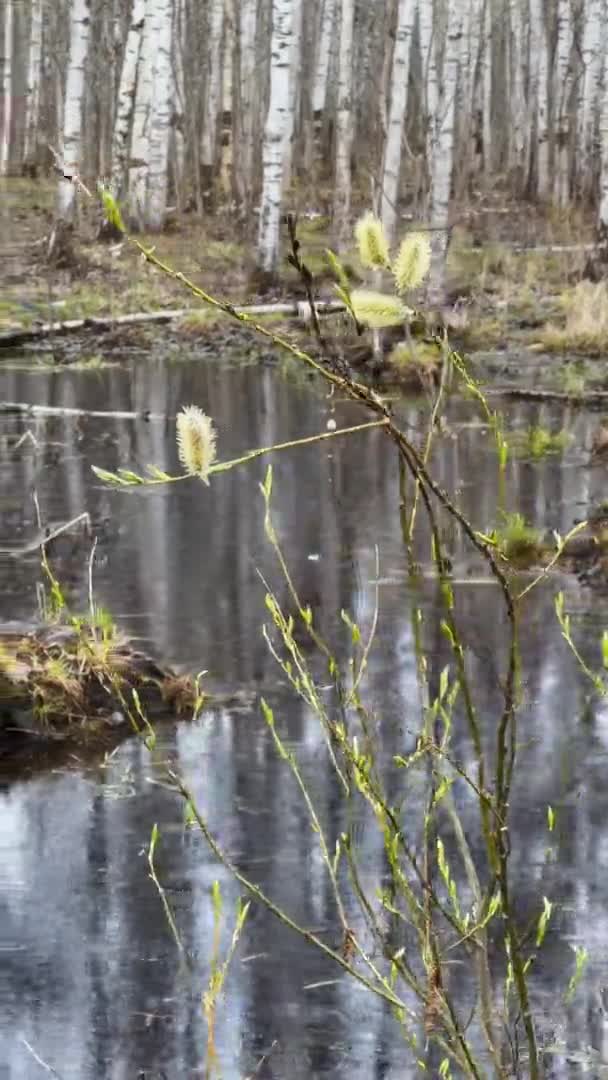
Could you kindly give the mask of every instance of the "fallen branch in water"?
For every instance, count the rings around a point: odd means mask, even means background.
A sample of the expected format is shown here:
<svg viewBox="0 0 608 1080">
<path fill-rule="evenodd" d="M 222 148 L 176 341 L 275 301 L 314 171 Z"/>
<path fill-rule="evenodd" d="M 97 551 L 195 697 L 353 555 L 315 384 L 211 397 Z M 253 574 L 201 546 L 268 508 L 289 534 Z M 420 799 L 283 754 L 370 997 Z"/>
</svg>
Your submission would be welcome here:
<svg viewBox="0 0 608 1080">
<path fill-rule="evenodd" d="M 19 557 L 41 549 L 50 542 L 61 535 L 71 530 L 76 526 L 82 523 L 88 533 L 91 527 L 90 516 L 88 512 L 83 512 L 74 518 L 58 525 L 54 528 L 41 530 L 33 540 L 26 544 L 18 547 L 0 548 L 0 555 Z"/>
<path fill-rule="evenodd" d="M 0 334 L 0 348 L 24 344 L 30 341 L 54 335 L 68 334 L 84 330 L 110 330 L 125 326 L 132 326 L 150 323 L 164 323 L 174 321 L 200 312 L 201 308 L 186 308 L 151 312 L 142 312 L 118 316 L 90 317 L 53 322 L 47 322 L 27 327 L 18 327 Z M 306 301 L 294 301 L 262 304 L 246 306 L 236 308 L 240 313 L 252 316 L 259 316 L 276 314 L 297 317 L 306 324 L 311 318 L 310 304 Z M 314 304 L 319 314 L 331 314 L 344 310 L 344 305 L 339 302 L 328 301 Z"/>
<path fill-rule="evenodd" d="M 167 414 L 152 413 L 145 410 L 140 412 L 134 411 L 113 411 L 91 410 L 68 407 L 49 406 L 10 402 L 0 402 L 0 414 L 37 416 L 78 417 L 89 417 L 107 419 L 129 419 L 151 421 L 166 420 L 170 418 Z"/>
<path fill-rule="evenodd" d="M 568 404 L 605 404 L 608 400 L 608 391 L 596 390 L 579 392 L 575 393 L 548 389 L 544 390 L 518 386 L 508 384 L 503 386 L 493 387 L 484 387 L 484 393 L 488 396 L 492 395 L 509 396 L 515 398 L 544 401 L 561 401 Z"/>
</svg>

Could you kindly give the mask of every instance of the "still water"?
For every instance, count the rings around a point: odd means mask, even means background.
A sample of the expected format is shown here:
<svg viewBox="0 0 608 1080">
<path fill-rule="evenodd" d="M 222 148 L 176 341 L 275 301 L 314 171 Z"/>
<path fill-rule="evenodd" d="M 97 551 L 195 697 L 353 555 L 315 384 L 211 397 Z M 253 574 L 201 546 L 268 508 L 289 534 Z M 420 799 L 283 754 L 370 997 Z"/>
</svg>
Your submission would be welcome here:
<svg viewBox="0 0 608 1080">
<path fill-rule="evenodd" d="M 54 525 L 88 511 L 97 541 L 93 582 L 98 599 L 141 647 L 185 672 L 207 671 L 206 684 L 220 697 L 194 722 L 166 717 L 152 752 L 132 738 L 104 757 L 74 751 L 39 768 L 31 760 L 0 770 L 0 1077 L 15 1080 L 51 1075 L 68 1080 L 169 1080 L 206 1075 L 206 1032 L 200 1000 L 208 979 L 213 932 L 212 883 L 220 880 L 226 916 L 221 950 L 228 948 L 239 888 L 185 821 L 183 804 L 164 784 L 167 765 L 185 777 L 218 840 L 234 862 L 297 921 L 337 948 L 341 933 L 318 848 L 296 785 L 275 751 L 260 712 L 261 695 L 271 703 L 282 734 L 302 765 L 333 845 L 347 823 L 318 724 L 289 690 L 263 639 L 265 578 L 283 601 L 287 594 L 263 531 L 263 461 L 214 477 L 208 488 L 192 480 L 159 490 L 111 492 L 96 479 L 89 466 L 177 469 L 174 414 L 182 405 L 196 403 L 216 420 L 220 458 L 322 431 L 331 417 L 341 426 L 366 420 L 362 412 L 280 365 L 241 366 L 236 357 L 168 359 L 159 354 L 98 371 L 0 369 L 1 399 L 83 409 L 163 413 L 167 420 L 72 417 L 3 418 L 0 424 L 0 548 L 27 545 L 37 531 L 35 492 L 44 523 Z M 553 594 L 562 586 L 582 654 L 599 668 L 601 631 L 608 622 L 608 599 L 566 577 L 540 590 L 526 611 L 520 756 L 513 805 L 513 889 L 523 912 L 535 913 L 539 896 L 550 895 L 557 905 L 534 985 L 543 1044 L 566 1048 L 548 1058 L 549 1076 L 608 1076 L 608 1031 L 603 994 L 608 975 L 608 708 L 593 696 L 562 641 L 553 615 Z M 429 539 L 422 528 L 417 551 L 423 572 L 414 596 L 408 578 L 399 525 L 398 472 L 393 450 L 381 431 L 278 454 L 274 460 L 274 523 L 297 588 L 340 657 L 346 650 L 343 608 L 369 632 L 378 595 L 379 621 L 365 688 L 385 757 L 412 752 L 420 722 L 411 612 L 422 608 L 432 689 L 448 659 L 430 563 Z M 409 1078 L 409 1055 L 391 1013 L 258 906 L 253 906 L 216 1019 L 221 1076 L 232 1078 Z M 587 467 L 594 416 L 555 407 L 519 405 L 508 410 L 509 427 L 535 422 L 572 431 L 572 445 L 563 457 L 508 465 L 507 500 L 537 524 L 565 532 L 604 491 L 603 471 Z M 497 680 L 504 669 L 506 626 L 496 590 L 448 522 L 442 527 L 458 584 L 458 612 L 486 737 L 493 735 L 497 714 Z M 434 473 L 481 530 L 496 519 L 497 477 L 492 441 L 470 404 L 454 403 L 434 453 Z M 0 563 L 0 618 L 35 619 L 40 553 L 31 551 Z M 75 607 L 86 605 L 90 539 L 77 531 L 54 542 L 52 563 Z M 146 851 L 154 823 L 160 828 L 157 867 L 189 958 L 182 964 L 146 866 Z M 363 872 L 373 894 L 383 862 L 376 830 L 362 825 L 359 840 Z M 574 945 L 589 949 L 590 966 L 573 1005 L 554 1009 L 572 971 Z M 547 859 L 546 806 L 556 811 L 555 860 Z M 413 433 L 422 422 L 419 402 L 397 405 Z"/>
</svg>

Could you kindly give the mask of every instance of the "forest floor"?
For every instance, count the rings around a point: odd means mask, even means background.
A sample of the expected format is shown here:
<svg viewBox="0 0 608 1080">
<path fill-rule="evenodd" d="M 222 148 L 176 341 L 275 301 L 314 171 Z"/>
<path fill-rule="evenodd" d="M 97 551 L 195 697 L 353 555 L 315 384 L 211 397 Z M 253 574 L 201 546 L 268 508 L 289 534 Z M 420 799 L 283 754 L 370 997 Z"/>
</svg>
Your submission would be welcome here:
<svg viewBox="0 0 608 1080">
<path fill-rule="evenodd" d="M 542 213 L 530 206 L 509 205 L 497 194 L 458 211 L 451 236 L 447 273 L 447 322 L 453 326 L 451 341 L 468 352 L 548 353 L 586 359 L 608 357 L 608 285 L 587 280 L 592 259 L 593 225 L 580 213 L 553 211 Z M 46 246 L 52 225 L 55 185 L 52 180 L 4 180 L 0 223 L 3 231 L 0 312 L 0 335 L 18 327 L 31 327 L 46 322 L 195 307 L 196 313 L 171 324 L 171 335 L 219 341 L 226 330 L 230 338 L 239 327 L 228 333 L 224 314 L 203 308 L 181 285 L 149 265 L 129 242 L 103 243 L 95 239 L 100 217 L 91 205 L 82 209 L 76 265 L 64 270 L 47 265 Z M 220 212 L 212 216 L 173 215 L 163 235 L 139 237 L 144 244 L 154 245 L 158 256 L 210 293 L 239 304 L 304 299 L 303 287 L 296 271 L 285 261 L 279 287 L 261 298 L 255 283 L 252 242 L 237 236 L 230 215 Z M 333 299 L 332 277 L 324 253 L 330 242 L 327 217 L 310 213 L 300 216 L 298 228 L 302 255 L 314 276 L 317 295 L 322 299 Z M 354 249 L 342 254 L 354 281 L 366 280 Z M 582 375 L 564 364 L 564 390 Z"/>
</svg>

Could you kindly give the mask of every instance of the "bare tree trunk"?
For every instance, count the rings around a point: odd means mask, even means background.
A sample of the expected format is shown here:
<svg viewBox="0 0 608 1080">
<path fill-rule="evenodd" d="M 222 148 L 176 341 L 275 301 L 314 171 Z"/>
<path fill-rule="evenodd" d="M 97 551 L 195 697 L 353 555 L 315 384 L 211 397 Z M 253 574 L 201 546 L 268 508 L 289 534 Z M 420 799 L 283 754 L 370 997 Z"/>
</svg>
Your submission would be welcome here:
<svg viewBox="0 0 608 1080">
<path fill-rule="evenodd" d="M 14 17 L 13 0 L 5 0 L 4 27 L 3 26 L 4 46 L 2 88 L 2 128 L 0 144 L 0 176 L 5 175 L 9 172 L 11 138 L 13 93 L 12 89 L 13 67 L 13 49 Z"/>
<path fill-rule="evenodd" d="M 520 194 L 525 171 L 525 158 L 527 113 L 524 89 L 525 61 L 526 53 L 524 47 L 524 15 L 521 0 L 511 0 L 510 9 L 509 48 L 509 67 L 511 84 L 512 122 L 509 141 L 509 163 L 511 176 Z"/>
<path fill-rule="evenodd" d="M 82 128 L 85 85 L 85 71 L 88 52 L 90 24 L 90 0 L 73 0 L 71 13 L 70 32 L 70 47 L 64 107 L 62 150 L 64 171 L 69 176 L 77 175 L 81 167 L 82 147 Z M 70 225 L 74 222 L 76 202 L 76 185 L 68 180 L 62 178 L 59 182 L 57 210 L 59 220 L 65 225 Z"/>
<path fill-rule="evenodd" d="M 185 202 L 186 180 L 185 174 L 186 140 L 185 136 L 186 126 L 186 99 L 184 73 L 184 45 L 186 14 L 185 7 L 185 0 L 175 0 L 172 65 L 174 76 L 173 120 L 174 153 L 173 158 L 173 174 L 177 207 L 179 211 L 183 210 Z"/>
<path fill-rule="evenodd" d="M 253 183 L 254 141 L 254 103 L 256 56 L 257 0 L 242 0 L 240 11 L 240 133 L 239 159 L 240 179 L 239 187 L 241 194 L 243 214 L 248 217 L 251 211 Z"/>
<path fill-rule="evenodd" d="M 530 67 L 531 95 L 536 116 L 536 142 L 537 150 L 536 173 L 536 184 L 537 194 L 544 199 L 549 195 L 549 138 L 548 115 L 548 37 L 543 0 L 530 0 Z"/>
<path fill-rule="evenodd" d="M 132 227 L 140 230 L 144 228 L 145 218 L 149 167 L 152 102 L 154 89 L 154 68 L 155 36 L 153 32 L 153 13 L 156 0 L 146 0 L 144 20 L 138 63 L 136 93 L 134 107 L 128 179 L 129 216 Z"/>
<path fill-rule="evenodd" d="M 399 187 L 403 137 L 407 107 L 407 96 L 409 77 L 411 43 L 415 13 L 415 0 L 399 0 L 396 35 L 393 57 L 391 88 L 391 99 L 384 159 L 382 186 L 381 217 L 389 244 L 394 240 L 398 215 Z"/>
<path fill-rule="evenodd" d="M 324 112 L 326 107 L 332 40 L 335 26 L 336 6 L 336 0 L 323 0 L 321 12 L 318 52 L 313 88 L 312 103 L 313 113 L 319 117 Z"/>
<path fill-rule="evenodd" d="M 598 239 L 604 244 L 608 243 L 608 50 L 605 50 L 603 58 L 603 82 L 599 125 L 600 147 L 600 182 L 598 222 Z"/>
<path fill-rule="evenodd" d="M 463 0 L 449 0 L 447 32 L 443 60 L 441 83 L 441 94 L 438 109 L 437 136 L 431 166 L 431 197 L 430 201 L 432 234 L 432 253 L 428 292 L 430 300 L 434 303 L 442 302 L 444 298 L 445 265 L 449 238 L 449 213 L 454 151 L 455 106 L 462 28 L 462 12 Z"/>
<path fill-rule="evenodd" d="M 433 4 L 423 0 L 418 0 L 418 13 L 421 59 L 423 78 L 423 92 L 425 123 L 425 156 L 426 168 L 429 175 L 428 179 L 430 185 L 430 172 L 436 138 L 436 123 L 439 95 L 438 72 L 437 68 L 435 30 L 433 23 Z M 426 192 L 426 211 L 428 214 L 429 190 Z"/>
<path fill-rule="evenodd" d="M 354 0 L 342 0 L 338 76 L 338 95 L 336 123 L 335 179 L 333 206 L 333 225 L 337 246 L 342 247 L 349 237 L 351 221 L 352 177 L 352 152 L 354 129 L 352 106 L 353 84 L 353 54 Z"/>
<path fill-rule="evenodd" d="M 257 265 L 266 274 L 275 276 L 278 270 L 280 254 L 280 224 L 285 144 L 288 131 L 289 65 L 291 50 L 292 10 L 292 0 L 273 0 L 273 19 L 271 51 L 270 98 L 264 134 L 263 161 L 263 186 L 257 248 Z"/>
<path fill-rule="evenodd" d="M 581 57 L 583 70 L 579 85 L 578 120 L 579 128 L 577 144 L 577 166 L 580 194 L 587 197 L 593 192 L 597 175 L 594 158 L 598 121 L 598 113 L 601 102 L 601 89 L 603 73 L 603 57 L 606 46 L 606 22 L 608 15 L 606 0 L 586 0 L 583 10 L 584 19 L 581 52 Z"/>
<path fill-rule="evenodd" d="M 134 0 L 122 68 L 114 126 L 112 154 L 112 186 L 115 196 L 121 201 L 124 195 L 127 177 L 129 145 L 135 99 L 135 91 L 138 65 L 145 19 L 145 0 Z"/>
<path fill-rule="evenodd" d="M 146 227 L 154 232 L 163 229 L 167 203 L 169 143 L 171 131 L 171 108 L 173 97 L 172 46 L 173 18 L 173 0 L 155 0 L 153 12 L 153 36 L 155 52 L 153 113 L 150 133 L 148 182 L 146 206 Z"/>
<path fill-rule="evenodd" d="M 291 52 L 289 70 L 289 96 L 284 161 L 284 187 L 288 188 L 291 183 L 294 139 L 296 135 L 297 113 L 298 113 L 301 87 L 302 50 L 303 18 L 303 9 L 302 0 L 292 0 L 293 5 L 292 18 L 292 33 Z"/>
<path fill-rule="evenodd" d="M 42 72 L 42 37 L 43 31 L 42 0 L 32 0 L 29 43 L 26 98 L 25 128 L 23 154 L 24 165 L 34 167 L 37 155 L 37 147 L 40 107 L 40 91 Z"/>
<path fill-rule="evenodd" d="M 557 0 L 557 35 L 556 58 L 553 85 L 553 105 L 556 121 L 554 125 L 555 149 L 553 196 L 558 205 L 566 205 L 569 199 L 569 103 L 571 84 L 571 72 L 570 65 L 572 42 L 572 15 L 569 0 Z"/>
<path fill-rule="evenodd" d="M 203 191 L 203 201 L 206 206 L 211 206 L 213 199 L 213 188 L 217 156 L 217 139 L 218 119 L 221 108 L 223 90 L 222 63 L 223 52 L 222 47 L 224 24 L 224 0 L 212 0 L 209 13 L 209 31 L 207 61 L 207 72 L 201 152 Z"/>
</svg>

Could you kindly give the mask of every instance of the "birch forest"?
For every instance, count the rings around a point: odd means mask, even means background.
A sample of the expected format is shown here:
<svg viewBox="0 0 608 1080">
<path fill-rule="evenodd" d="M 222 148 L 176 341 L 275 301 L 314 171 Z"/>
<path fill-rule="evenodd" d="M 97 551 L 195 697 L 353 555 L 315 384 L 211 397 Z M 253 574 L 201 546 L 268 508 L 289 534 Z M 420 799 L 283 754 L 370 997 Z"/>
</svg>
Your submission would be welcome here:
<svg viewBox="0 0 608 1080">
<path fill-rule="evenodd" d="M 390 241 L 405 221 L 433 230 L 435 257 L 444 256 L 453 209 L 489 190 L 534 205 L 583 206 L 594 218 L 600 242 L 608 229 L 608 0 L 1 0 L 2 90 L 0 117 L 0 175 L 57 173 L 57 219 L 70 225 L 77 221 L 78 188 L 60 175 L 80 176 L 88 187 L 100 180 L 110 183 L 133 229 L 159 231 L 172 209 L 202 213 L 224 209 L 255 246 L 259 269 L 274 274 L 281 258 L 281 219 L 286 210 L 328 215 L 336 248 L 351 238 L 354 216 L 370 207 L 381 216 Z"/>
</svg>

